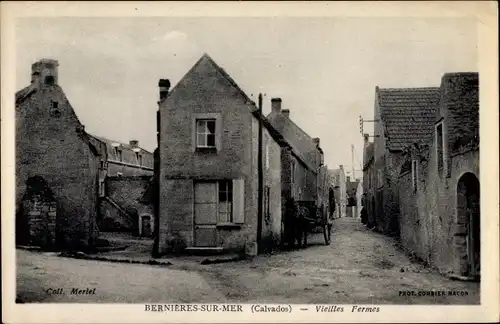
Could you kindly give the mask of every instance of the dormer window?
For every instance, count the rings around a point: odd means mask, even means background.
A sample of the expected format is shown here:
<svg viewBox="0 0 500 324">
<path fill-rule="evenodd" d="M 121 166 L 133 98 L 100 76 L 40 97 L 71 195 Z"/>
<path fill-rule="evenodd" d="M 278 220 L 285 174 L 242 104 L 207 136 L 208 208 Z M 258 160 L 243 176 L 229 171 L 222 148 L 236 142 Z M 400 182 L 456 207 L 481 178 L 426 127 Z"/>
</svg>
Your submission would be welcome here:
<svg viewBox="0 0 500 324">
<path fill-rule="evenodd" d="M 58 102 L 56 101 L 51 101 L 49 111 L 51 117 L 59 117 L 61 114 L 58 107 Z"/>
</svg>

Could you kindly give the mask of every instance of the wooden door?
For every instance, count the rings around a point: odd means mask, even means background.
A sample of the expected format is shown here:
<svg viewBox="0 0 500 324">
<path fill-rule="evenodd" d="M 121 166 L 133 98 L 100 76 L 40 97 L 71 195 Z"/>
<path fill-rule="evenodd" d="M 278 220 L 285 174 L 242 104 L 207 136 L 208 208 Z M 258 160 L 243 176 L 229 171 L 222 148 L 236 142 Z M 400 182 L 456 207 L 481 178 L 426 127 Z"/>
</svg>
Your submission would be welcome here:
<svg viewBox="0 0 500 324">
<path fill-rule="evenodd" d="M 199 182 L 194 185 L 195 190 L 194 199 L 194 246 L 199 247 L 213 247 L 217 246 L 218 238 L 216 226 L 217 220 L 217 182 Z"/>
</svg>

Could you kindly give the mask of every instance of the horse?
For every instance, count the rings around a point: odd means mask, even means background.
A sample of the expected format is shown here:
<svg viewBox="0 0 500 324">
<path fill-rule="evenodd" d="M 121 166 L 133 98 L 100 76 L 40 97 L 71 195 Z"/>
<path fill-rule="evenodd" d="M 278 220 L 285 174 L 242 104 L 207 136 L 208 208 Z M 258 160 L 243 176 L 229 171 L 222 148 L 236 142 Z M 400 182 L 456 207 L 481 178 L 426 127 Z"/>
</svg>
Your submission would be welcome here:
<svg viewBox="0 0 500 324">
<path fill-rule="evenodd" d="M 309 211 L 306 207 L 300 205 L 292 199 L 287 202 L 286 221 L 286 226 L 288 235 L 286 240 L 290 248 L 294 248 L 297 242 L 298 248 L 307 246 L 307 238 L 309 223 L 308 224 Z"/>
</svg>

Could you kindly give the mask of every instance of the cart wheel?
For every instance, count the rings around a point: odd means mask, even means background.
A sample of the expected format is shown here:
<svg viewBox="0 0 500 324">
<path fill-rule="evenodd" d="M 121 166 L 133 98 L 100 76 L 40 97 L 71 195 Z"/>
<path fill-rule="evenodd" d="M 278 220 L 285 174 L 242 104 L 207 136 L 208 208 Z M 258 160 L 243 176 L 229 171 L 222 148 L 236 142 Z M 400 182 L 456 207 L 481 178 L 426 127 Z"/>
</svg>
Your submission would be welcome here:
<svg viewBox="0 0 500 324">
<path fill-rule="evenodd" d="M 323 232 L 325 240 L 325 244 L 328 245 L 330 245 L 331 241 L 331 237 L 330 226 L 329 227 L 328 223 L 324 223 L 323 226 Z"/>
</svg>

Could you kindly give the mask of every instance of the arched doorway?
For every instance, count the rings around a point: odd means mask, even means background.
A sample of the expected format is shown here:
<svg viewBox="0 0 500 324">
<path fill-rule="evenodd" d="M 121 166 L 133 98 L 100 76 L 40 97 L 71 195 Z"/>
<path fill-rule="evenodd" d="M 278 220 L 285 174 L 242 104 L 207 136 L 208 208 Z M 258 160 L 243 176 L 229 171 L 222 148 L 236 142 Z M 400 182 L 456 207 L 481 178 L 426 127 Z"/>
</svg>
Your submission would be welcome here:
<svg viewBox="0 0 500 324">
<path fill-rule="evenodd" d="M 18 216 L 20 218 L 17 223 L 20 227 L 16 230 L 22 234 L 18 241 L 22 244 L 34 245 L 44 248 L 50 248 L 54 247 L 56 243 L 57 223 L 57 203 L 52 192 L 44 178 L 40 176 L 36 176 L 29 178 L 26 182 L 26 190 L 24 194 Z"/>
<path fill-rule="evenodd" d="M 459 264 L 460 273 L 465 276 L 479 279 L 480 275 L 480 186 L 478 178 L 472 173 L 465 173 L 459 180 L 457 186 L 457 223 L 458 227 L 457 236 L 457 246 L 460 263 Z"/>
</svg>

